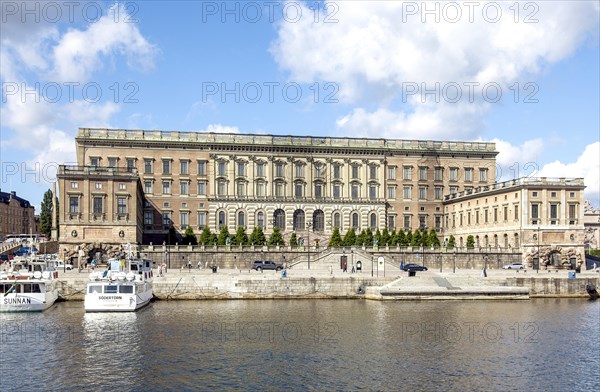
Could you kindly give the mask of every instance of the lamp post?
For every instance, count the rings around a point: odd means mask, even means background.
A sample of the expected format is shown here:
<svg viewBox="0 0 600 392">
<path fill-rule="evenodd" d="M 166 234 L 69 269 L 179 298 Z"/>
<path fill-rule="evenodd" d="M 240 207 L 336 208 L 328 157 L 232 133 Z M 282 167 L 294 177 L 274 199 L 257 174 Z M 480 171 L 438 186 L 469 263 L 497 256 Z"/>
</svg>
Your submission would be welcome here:
<svg viewBox="0 0 600 392">
<path fill-rule="evenodd" d="M 538 224 L 537 233 L 537 238 L 538 242 L 537 247 L 537 256 L 538 261 L 536 271 L 536 273 L 539 273 L 539 269 L 541 261 L 540 246 L 540 232 L 541 228 Z"/>
<path fill-rule="evenodd" d="M 312 222 L 310 221 L 309 220 L 306 224 L 307 229 L 308 247 L 308 269 L 310 269 L 310 249 L 311 245 L 310 240 L 310 231 L 312 227 Z"/>
<path fill-rule="evenodd" d="M 456 249 L 454 249 L 453 252 L 453 273 L 455 273 L 456 267 Z"/>
</svg>

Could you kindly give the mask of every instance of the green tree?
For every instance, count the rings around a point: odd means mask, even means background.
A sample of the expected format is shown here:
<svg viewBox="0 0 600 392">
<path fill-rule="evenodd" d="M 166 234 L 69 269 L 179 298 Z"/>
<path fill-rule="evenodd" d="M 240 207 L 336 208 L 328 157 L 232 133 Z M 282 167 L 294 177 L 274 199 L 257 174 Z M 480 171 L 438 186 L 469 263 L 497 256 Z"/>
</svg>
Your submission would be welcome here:
<svg viewBox="0 0 600 392">
<path fill-rule="evenodd" d="M 298 245 L 297 237 L 295 232 L 292 232 L 290 239 L 289 244 L 291 247 L 297 247 Z"/>
<path fill-rule="evenodd" d="M 398 237 L 397 244 L 400 246 L 404 247 L 408 246 L 409 241 L 407 239 L 405 231 L 402 229 L 401 228 L 398 232 L 397 237 Z"/>
<path fill-rule="evenodd" d="M 440 242 L 436 232 L 435 229 L 431 229 L 429 233 L 429 241 L 431 245 L 432 246 L 438 248 L 440 247 Z"/>
<path fill-rule="evenodd" d="M 394 228 L 390 234 L 390 237 L 389 242 L 390 246 L 394 246 L 394 247 L 398 245 L 398 234 L 396 230 Z"/>
<path fill-rule="evenodd" d="M 364 229 L 356 236 L 355 245 L 360 246 L 366 245 L 366 232 Z"/>
<path fill-rule="evenodd" d="M 205 226 L 202 231 L 200 237 L 200 241 L 199 241 L 201 245 L 210 245 L 213 243 L 212 240 L 212 234 L 210 228 L 207 226 Z"/>
<path fill-rule="evenodd" d="M 285 242 L 280 230 L 279 227 L 275 227 L 272 232 L 268 242 L 269 247 L 270 246 L 274 246 L 278 245 L 283 246 L 285 245 Z"/>
<path fill-rule="evenodd" d="M 255 226 L 251 234 L 249 239 L 251 244 L 255 245 L 256 246 L 261 246 L 266 244 L 266 238 L 261 226 Z"/>
<path fill-rule="evenodd" d="M 447 248 L 454 248 L 456 246 L 455 241 L 456 243 L 455 237 L 452 235 L 450 235 L 447 245 Z"/>
<path fill-rule="evenodd" d="M 197 245 L 197 239 L 191 226 L 188 226 L 185 231 L 183 237 L 182 244 L 189 245 Z"/>
<path fill-rule="evenodd" d="M 390 244 L 391 237 L 388 231 L 387 227 L 384 227 L 381 233 L 380 240 L 380 245 L 385 246 Z"/>
<path fill-rule="evenodd" d="M 52 226 L 52 222 L 53 202 L 52 204 L 53 192 L 49 189 L 43 194 L 43 199 L 41 204 L 40 219 L 40 232 L 50 239 L 51 235 Z"/>
<path fill-rule="evenodd" d="M 430 247 L 431 245 L 429 236 L 427 231 L 424 227 L 421 232 L 421 242 L 423 247 Z"/>
<path fill-rule="evenodd" d="M 413 236 L 412 232 L 410 229 L 406 232 L 405 239 L 405 246 L 410 246 L 412 244 L 412 240 Z"/>
<path fill-rule="evenodd" d="M 377 242 L 378 246 L 382 246 L 386 245 L 382 243 L 381 238 L 381 234 L 378 228 L 377 228 L 375 233 L 373 237 L 373 244 L 375 244 L 375 239 Z"/>
<path fill-rule="evenodd" d="M 227 226 L 223 226 L 220 231 L 218 238 L 217 244 L 220 246 L 226 245 L 227 244 L 227 240 L 230 236 Z"/>
<path fill-rule="evenodd" d="M 475 244 L 474 237 L 471 235 L 470 234 L 467 238 L 466 243 L 466 247 L 469 249 L 473 249 L 474 247 L 474 242 Z"/>
<path fill-rule="evenodd" d="M 338 226 L 334 227 L 333 232 L 328 245 L 330 247 L 338 247 L 343 245 L 343 241 L 340 234 Z"/>
<path fill-rule="evenodd" d="M 415 230 L 414 235 L 413 233 L 410 245 L 410 246 L 415 247 L 420 247 L 422 244 L 421 232 L 419 230 Z"/>
<path fill-rule="evenodd" d="M 165 240 L 166 244 L 169 245 L 175 245 L 176 243 L 180 243 L 180 240 L 177 232 L 173 226 L 171 225 L 166 235 Z"/>
<path fill-rule="evenodd" d="M 344 237 L 343 242 L 343 246 L 354 246 L 356 242 L 356 234 L 354 228 L 351 228 L 351 229 L 347 231 Z"/>
<path fill-rule="evenodd" d="M 235 245 L 247 245 L 249 242 L 248 236 L 247 236 L 245 227 L 239 226 L 237 229 L 235 237 Z"/>
</svg>

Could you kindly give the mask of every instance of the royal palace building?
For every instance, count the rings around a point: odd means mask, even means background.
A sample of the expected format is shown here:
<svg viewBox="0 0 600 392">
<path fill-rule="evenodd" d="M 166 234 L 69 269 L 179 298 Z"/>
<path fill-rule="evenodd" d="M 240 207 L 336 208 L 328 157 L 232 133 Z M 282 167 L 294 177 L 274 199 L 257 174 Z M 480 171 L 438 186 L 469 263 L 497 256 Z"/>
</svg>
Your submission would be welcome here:
<svg viewBox="0 0 600 392">
<path fill-rule="evenodd" d="M 190 226 L 198 236 L 206 225 L 215 233 L 226 225 L 231 233 L 241 226 L 249 231 L 260 225 L 268 235 L 277 226 L 288 240 L 293 231 L 301 238 L 310 230 L 311 238 L 329 238 L 335 226 L 343 233 L 350 229 L 403 229 L 433 228 L 445 239 L 451 234 L 462 234 L 448 222 L 454 212 L 453 201 L 493 188 L 496 181 L 496 150 L 493 143 L 266 135 L 80 128 L 76 138 L 77 166 L 60 166 L 59 172 L 60 206 L 60 242 L 67 245 L 88 242 L 130 242 L 162 244 L 171 226 L 181 233 Z M 567 207 L 568 194 L 561 208 Z"/>
</svg>

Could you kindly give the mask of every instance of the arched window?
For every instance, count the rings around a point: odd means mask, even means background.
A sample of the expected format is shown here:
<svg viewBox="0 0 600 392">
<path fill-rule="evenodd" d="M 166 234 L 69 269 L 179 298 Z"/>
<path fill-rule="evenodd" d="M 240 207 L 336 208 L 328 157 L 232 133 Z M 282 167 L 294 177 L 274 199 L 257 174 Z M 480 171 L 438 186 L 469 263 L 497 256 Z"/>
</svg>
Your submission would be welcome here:
<svg viewBox="0 0 600 392">
<path fill-rule="evenodd" d="M 459 245 L 461 249 L 464 245 L 463 244 L 463 237 L 460 237 L 459 241 Z"/>
<path fill-rule="evenodd" d="M 237 222 L 237 227 L 245 227 L 246 225 L 245 218 L 245 214 L 243 211 L 239 211 L 238 213 Z"/>
<path fill-rule="evenodd" d="M 485 235 L 484 238 L 484 247 L 488 247 L 489 245 L 489 239 L 487 235 Z"/>
<path fill-rule="evenodd" d="M 342 229 L 341 224 L 341 216 L 339 212 L 337 212 L 333 214 L 333 226 L 335 227 L 339 227 L 337 228 Z"/>
<path fill-rule="evenodd" d="M 313 214 L 313 226 L 315 231 L 324 231 L 324 212 L 321 210 L 316 210 Z"/>
<path fill-rule="evenodd" d="M 226 216 L 225 211 L 219 211 L 218 214 L 218 225 L 219 229 L 220 229 L 225 226 L 226 226 Z"/>
<path fill-rule="evenodd" d="M 357 212 L 353 212 L 351 217 L 352 227 L 354 229 L 358 229 L 359 227 L 359 215 Z"/>
<path fill-rule="evenodd" d="M 519 243 L 519 237 L 518 233 L 515 233 L 514 236 L 514 248 L 519 248 L 520 244 Z"/>
<path fill-rule="evenodd" d="M 373 230 L 375 230 L 377 227 L 377 217 L 376 213 L 372 213 L 370 214 L 369 223 L 369 227 Z"/>
<path fill-rule="evenodd" d="M 499 245 L 498 240 L 498 236 L 496 233 L 494 236 L 494 246 L 496 249 Z"/>
<path fill-rule="evenodd" d="M 274 213 L 274 227 L 278 227 L 280 230 L 284 231 L 285 229 L 285 214 L 284 210 L 280 209 L 277 209 Z"/>
<path fill-rule="evenodd" d="M 507 248 L 509 247 L 509 241 L 508 234 L 504 234 L 504 247 Z"/>
<path fill-rule="evenodd" d="M 303 230 L 306 228 L 305 223 L 305 212 L 299 209 L 294 212 L 293 221 L 293 229 L 296 230 Z"/>
<path fill-rule="evenodd" d="M 264 227 L 264 212 L 260 211 L 257 213 L 256 222 L 256 226 L 265 228 Z"/>
</svg>

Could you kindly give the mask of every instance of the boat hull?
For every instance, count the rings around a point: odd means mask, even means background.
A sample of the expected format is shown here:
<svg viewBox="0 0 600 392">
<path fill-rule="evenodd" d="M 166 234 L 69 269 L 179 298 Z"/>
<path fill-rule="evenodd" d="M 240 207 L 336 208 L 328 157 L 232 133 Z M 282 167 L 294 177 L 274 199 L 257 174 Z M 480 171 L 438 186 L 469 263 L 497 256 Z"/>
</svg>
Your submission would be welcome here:
<svg viewBox="0 0 600 392">
<path fill-rule="evenodd" d="M 58 290 L 56 289 L 49 292 L 33 294 L 24 294 L 20 293 L 16 294 L 12 293 L 7 294 L 1 297 L 0 302 L 0 312 L 41 312 L 51 307 L 58 298 Z"/>
<path fill-rule="evenodd" d="M 135 294 L 111 293 L 93 293 L 95 294 L 86 293 L 84 300 L 84 308 L 86 312 L 130 312 L 135 311 L 149 304 L 153 297 L 153 293 L 150 285 L 150 289 L 134 293 Z"/>
</svg>

